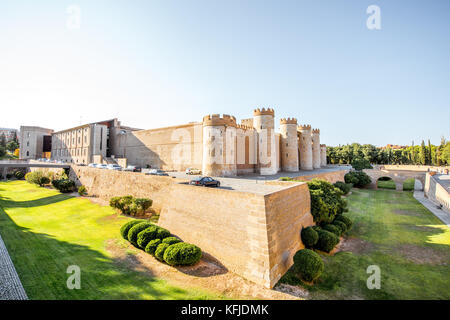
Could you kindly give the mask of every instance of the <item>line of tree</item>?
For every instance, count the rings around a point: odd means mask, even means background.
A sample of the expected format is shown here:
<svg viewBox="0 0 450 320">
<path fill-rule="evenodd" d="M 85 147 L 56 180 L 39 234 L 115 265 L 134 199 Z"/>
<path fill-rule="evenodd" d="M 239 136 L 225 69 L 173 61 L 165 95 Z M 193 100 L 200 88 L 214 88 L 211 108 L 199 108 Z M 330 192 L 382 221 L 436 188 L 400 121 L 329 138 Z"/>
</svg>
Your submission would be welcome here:
<svg viewBox="0 0 450 320">
<path fill-rule="evenodd" d="M 373 164 L 399 164 L 428 165 L 441 166 L 450 164 L 450 141 L 446 141 L 445 137 L 442 137 L 440 145 L 436 146 L 431 144 L 429 139 L 427 144 L 422 140 L 421 145 L 415 145 L 412 141 L 412 145 L 402 149 L 380 148 L 370 144 L 366 144 L 362 145 L 358 143 L 349 144 L 335 147 L 331 147 L 327 146 L 327 157 L 328 163 L 335 164 L 350 164 L 355 160 L 360 159 L 364 159 Z"/>
</svg>

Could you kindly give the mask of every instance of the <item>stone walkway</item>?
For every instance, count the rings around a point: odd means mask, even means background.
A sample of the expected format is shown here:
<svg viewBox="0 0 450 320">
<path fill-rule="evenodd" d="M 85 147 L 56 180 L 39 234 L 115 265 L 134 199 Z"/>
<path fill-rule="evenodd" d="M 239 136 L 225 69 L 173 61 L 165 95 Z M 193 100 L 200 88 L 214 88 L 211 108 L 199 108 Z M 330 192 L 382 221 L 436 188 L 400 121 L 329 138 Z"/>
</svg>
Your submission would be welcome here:
<svg viewBox="0 0 450 320">
<path fill-rule="evenodd" d="M 441 209 L 438 209 L 436 204 L 428 199 L 429 198 L 425 198 L 424 193 L 423 191 L 416 191 L 418 190 L 414 191 L 414 197 L 423 205 L 437 217 L 445 224 L 450 227 L 450 212 L 448 212 L 445 208 Z"/>
<path fill-rule="evenodd" d="M 0 235 L 0 300 L 27 300 L 28 298 L 19 278 L 17 273 L 11 260 L 5 245 Z"/>
</svg>

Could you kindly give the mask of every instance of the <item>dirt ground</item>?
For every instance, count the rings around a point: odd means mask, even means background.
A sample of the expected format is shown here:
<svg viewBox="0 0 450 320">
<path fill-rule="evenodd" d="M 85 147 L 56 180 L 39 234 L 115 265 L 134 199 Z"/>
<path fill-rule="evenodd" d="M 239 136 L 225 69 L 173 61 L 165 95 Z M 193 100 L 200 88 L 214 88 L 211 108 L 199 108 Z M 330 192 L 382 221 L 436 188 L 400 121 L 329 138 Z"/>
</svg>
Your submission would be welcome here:
<svg viewBox="0 0 450 320">
<path fill-rule="evenodd" d="M 152 276 L 164 279 L 175 285 L 193 287 L 218 293 L 234 299 L 258 299 L 281 300 L 289 300 L 298 299 L 308 294 L 302 289 L 285 285 L 278 285 L 275 290 L 268 289 L 244 279 L 237 275 L 229 271 L 216 260 L 210 256 L 206 255 L 202 258 L 200 262 L 193 266 L 179 267 L 172 267 L 157 260 L 153 256 L 135 248 L 130 244 L 125 247 L 116 240 L 108 240 L 106 244 L 107 249 L 118 262 L 136 271 L 145 272 Z"/>
<path fill-rule="evenodd" d="M 402 256 L 411 261 L 417 264 L 428 264 L 443 265 L 447 265 L 448 261 L 440 253 L 436 251 L 431 248 L 426 248 L 417 246 L 410 244 L 405 244 L 398 247 L 397 249 Z"/>
</svg>

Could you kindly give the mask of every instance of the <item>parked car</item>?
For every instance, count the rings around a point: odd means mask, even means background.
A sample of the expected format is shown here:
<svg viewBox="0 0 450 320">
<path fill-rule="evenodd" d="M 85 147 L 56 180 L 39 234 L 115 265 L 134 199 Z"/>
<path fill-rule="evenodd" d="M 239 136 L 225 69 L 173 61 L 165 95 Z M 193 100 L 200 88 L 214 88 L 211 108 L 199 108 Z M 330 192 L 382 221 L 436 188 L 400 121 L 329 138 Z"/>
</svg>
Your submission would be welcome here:
<svg viewBox="0 0 450 320">
<path fill-rule="evenodd" d="M 126 166 L 128 167 L 122 169 L 122 171 L 140 172 L 142 171 L 141 167 L 130 165 Z"/>
<path fill-rule="evenodd" d="M 168 176 L 168 174 L 162 170 L 160 169 L 151 169 L 145 174 L 153 175 L 164 176 Z"/>
<path fill-rule="evenodd" d="M 90 163 L 89 165 L 88 163 L 88 167 L 95 168 L 97 167 L 97 164 L 94 163 Z"/>
<path fill-rule="evenodd" d="M 207 186 L 212 187 L 218 187 L 220 186 L 220 182 L 217 180 L 212 179 L 214 178 L 208 177 L 199 177 L 195 179 L 194 179 L 189 182 L 190 185 L 204 186 L 207 187 Z"/>
<path fill-rule="evenodd" d="M 110 170 L 112 170 L 121 171 L 122 169 L 122 167 L 120 165 L 116 164 L 108 164 L 106 168 Z"/>
<path fill-rule="evenodd" d="M 186 170 L 186 174 L 191 175 L 199 175 L 201 174 L 201 170 L 200 169 L 192 168 L 187 168 Z"/>
<path fill-rule="evenodd" d="M 103 169 L 107 169 L 107 164 L 98 164 L 97 163 L 96 168 Z"/>
</svg>

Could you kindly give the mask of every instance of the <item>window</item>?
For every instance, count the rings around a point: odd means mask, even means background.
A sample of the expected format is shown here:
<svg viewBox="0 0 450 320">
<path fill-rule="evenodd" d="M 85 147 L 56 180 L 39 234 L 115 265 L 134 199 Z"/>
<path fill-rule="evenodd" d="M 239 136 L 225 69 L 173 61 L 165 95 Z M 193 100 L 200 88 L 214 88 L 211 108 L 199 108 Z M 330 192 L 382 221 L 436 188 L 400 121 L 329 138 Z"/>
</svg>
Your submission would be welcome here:
<svg viewBox="0 0 450 320">
<path fill-rule="evenodd" d="M 29 146 L 29 141 L 27 141 L 27 146 Z"/>
<path fill-rule="evenodd" d="M 288 147 L 288 143 L 286 143 L 286 147 Z"/>
<path fill-rule="evenodd" d="M 29 151 L 27 151 L 26 154 L 27 158 L 29 155 Z"/>
</svg>

